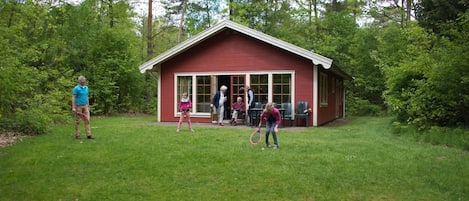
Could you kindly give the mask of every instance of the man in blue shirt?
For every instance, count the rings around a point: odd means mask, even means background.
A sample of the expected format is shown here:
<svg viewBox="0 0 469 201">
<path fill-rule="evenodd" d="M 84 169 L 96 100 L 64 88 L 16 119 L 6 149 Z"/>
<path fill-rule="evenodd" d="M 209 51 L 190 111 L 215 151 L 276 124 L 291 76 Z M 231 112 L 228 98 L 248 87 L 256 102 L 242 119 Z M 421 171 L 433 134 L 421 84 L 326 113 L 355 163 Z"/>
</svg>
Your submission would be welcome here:
<svg viewBox="0 0 469 201">
<path fill-rule="evenodd" d="M 89 104 L 89 97 L 88 99 L 89 90 L 87 86 L 85 84 L 87 79 L 83 76 L 79 76 L 78 81 L 79 84 L 74 87 L 72 93 L 73 91 L 72 100 L 72 111 L 78 115 L 76 115 L 75 124 L 75 138 L 77 139 L 81 139 L 80 134 L 80 130 L 79 126 L 81 117 L 84 121 L 85 125 L 85 129 L 86 135 L 88 139 L 94 139 L 94 138 L 91 134 L 90 124 L 89 119 L 90 119 Z"/>
</svg>

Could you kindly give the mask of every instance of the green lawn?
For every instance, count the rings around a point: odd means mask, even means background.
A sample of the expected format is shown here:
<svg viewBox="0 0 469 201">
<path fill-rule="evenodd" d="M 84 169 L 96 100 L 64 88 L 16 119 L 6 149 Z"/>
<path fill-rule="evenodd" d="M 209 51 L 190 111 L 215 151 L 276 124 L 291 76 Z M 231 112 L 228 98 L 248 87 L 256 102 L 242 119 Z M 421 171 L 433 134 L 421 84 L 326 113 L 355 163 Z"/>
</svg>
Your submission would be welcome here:
<svg viewBox="0 0 469 201">
<path fill-rule="evenodd" d="M 195 126 L 195 133 L 188 132 L 186 123 L 180 133 L 175 133 L 176 127 L 155 124 L 154 117 L 110 117 L 92 119 L 92 130 L 97 139 L 78 141 L 73 139 L 73 125 L 54 127 L 51 134 L 26 138 L 12 146 L 0 149 L 0 200 L 179 200 L 360 200 L 469 200 L 469 152 L 459 149 L 414 142 L 391 134 L 389 118 L 362 117 L 350 120 L 348 124 L 342 126 L 300 129 L 280 129 L 279 137 L 280 149 L 276 150 L 269 148 L 262 150 L 263 145 L 250 145 L 248 138 L 252 128 L 226 126 L 222 128 Z"/>
</svg>

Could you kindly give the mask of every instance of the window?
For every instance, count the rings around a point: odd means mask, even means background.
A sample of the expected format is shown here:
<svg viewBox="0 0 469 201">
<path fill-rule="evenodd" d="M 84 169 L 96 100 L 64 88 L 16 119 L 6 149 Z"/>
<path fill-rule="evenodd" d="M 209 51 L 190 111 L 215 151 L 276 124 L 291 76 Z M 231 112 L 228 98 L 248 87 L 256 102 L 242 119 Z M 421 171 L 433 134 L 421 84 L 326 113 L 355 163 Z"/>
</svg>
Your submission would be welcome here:
<svg viewBox="0 0 469 201">
<path fill-rule="evenodd" d="M 332 78 L 331 83 L 332 84 L 331 88 L 332 92 L 332 94 L 334 94 L 336 90 L 336 80 L 333 76 Z"/>
<path fill-rule="evenodd" d="M 196 112 L 210 112 L 210 102 L 211 98 L 210 89 L 210 76 L 197 76 L 196 79 L 197 80 L 196 85 L 196 103 L 197 107 L 196 108 Z"/>
<path fill-rule="evenodd" d="M 280 104 L 283 103 L 291 103 L 291 74 L 274 74 L 273 77 L 273 102 Z"/>
<path fill-rule="evenodd" d="M 229 83 L 230 97 L 233 103 L 239 95 L 244 98 L 242 99 L 246 102 L 245 91 L 241 90 L 245 85 L 248 82 L 254 92 L 256 102 L 264 104 L 270 101 L 280 104 L 287 102 L 293 102 L 294 72 L 276 72 L 260 74 L 246 74 L 242 72 L 230 75 L 224 74 L 217 75 L 197 74 L 180 74 L 175 76 L 175 89 L 176 93 L 174 110 L 176 114 L 179 102 L 183 93 L 186 92 L 191 100 L 193 105 L 192 111 L 195 115 L 204 116 L 210 114 L 210 105 L 213 94 L 212 91 L 214 86 L 213 79 L 225 79 L 229 78 Z"/>
<path fill-rule="evenodd" d="M 234 102 L 236 101 L 238 96 L 243 98 L 243 101 L 245 101 L 244 93 L 245 91 L 239 89 L 244 88 L 245 80 L 245 76 L 243 75 L 234 75 L 232 76 L 231 77 L 231 83 L 232 89 L 231 98 L 232 102 Z"/>
<path fill-rule="evenodd" d="M 191 97 L 192 95 L 192 77 L 190 76 L 179 76 L 177 82 L 177 102 L 178 104 L 182 96 L 182 93 L 187 93 L 189 98 L 192 99 Z"/>
<path fill-rule="evenodd" d="M 320 97 L 320 106 L 323 107 L 327 107 L 328 105 L 328 78 L 327 74 L 323 73 L 320 73 L 319 83 Z"/>
<path fill-rule="evenodd" d="M 251 75 L 250 80 L 251 80 L 250 85 L 251 88 L 254 92 L 255 101 L 264 104 L 268 102 L 268 93 L 269 95 L 268 88 L 268 76 L 267 74 L 263 74 L 261 75 Z"/>
</svg>

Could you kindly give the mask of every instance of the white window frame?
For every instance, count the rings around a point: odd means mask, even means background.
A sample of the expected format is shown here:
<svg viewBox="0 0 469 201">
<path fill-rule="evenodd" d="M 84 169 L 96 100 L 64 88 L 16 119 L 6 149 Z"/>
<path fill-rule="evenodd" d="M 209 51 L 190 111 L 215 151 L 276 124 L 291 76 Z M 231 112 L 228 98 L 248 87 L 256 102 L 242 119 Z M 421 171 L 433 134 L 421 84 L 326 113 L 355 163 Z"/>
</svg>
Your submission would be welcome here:
<svg viewBox="0 0 469 201">
<path fill-rule="evenodd" d="M 320 91 L 320 107 L 328 107 L 328 76 L 326 73 L 322 72 L 320 72 L 319 80 L 320 86 L 319 93 Z"/>
<path fill-rule="evenodd" d="M 247 85 L 250 85 L 250 75 L 257 75 L 268 74 L 268 102 L 272 102 L 273 98 L 273 74 L 291 74 L 291 92 L 292 112 L 295 111 L 295 94 L 295 71 L 289 70 L 284 71 L 241 71 L 219 72 L 215 72 L 193 73 L 194 72 L 188 73 L 174 73 L 174 82 L 173 87 L 175 92 L 174 95 L 174 117 L 179 117 L 180 113 L 178 110 L 178 102 L 177 91 L 178 77 L 185 76 L 192 76 L 192 89 L 191 96 L 189 97 L 192 102 L 193 107 L 192 110 L 191 117 L 210 117 L 210 112 L 197 112 L 197 102 L 196 98 L 197 94 L 197 79 L 196 81 L 197 76 L 208 76 L 231 75 L 236 74 L 241 75 L 245 75 L 245 81 Z"/>
</svg>

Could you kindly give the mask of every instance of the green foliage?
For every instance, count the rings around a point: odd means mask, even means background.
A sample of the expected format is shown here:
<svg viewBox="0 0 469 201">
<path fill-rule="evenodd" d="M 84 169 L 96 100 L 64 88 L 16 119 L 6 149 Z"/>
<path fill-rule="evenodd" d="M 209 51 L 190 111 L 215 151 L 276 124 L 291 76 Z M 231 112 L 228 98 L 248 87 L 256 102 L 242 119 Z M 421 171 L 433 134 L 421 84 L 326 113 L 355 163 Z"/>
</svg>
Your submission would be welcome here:
<svg viewBox="0 0 469 201">
<path fill-rule="evenodd" d="M 439 38 L 432 34 L 426 32 L 421 28 L 417 26 L 411 26 L 404 29 L 391 27 L 386 30 L 380 40 L 382 44 L 377 52 L 375 52 L 375 57 L 379 63 L 386 77 L 386 84 L 387 88 L 385 95 L 386 102 L 396 114 L 399 121 L 416 125 L 420 129 L 426 129 L 432 126 L 459 126 L 466 123 L 465 117 L 467 113 L 465 97 L 467 93 L 461 93 L 461 89 L 468 89 L 467 82 L 464 81 L 468 74 L 467 58 L 460 55 L 467 55 L 467 46 L 452 42 L 444 38 Z"/>
<path fill-rule="evenodd" d="M 348 67 L 349 73 L 355 77 L 351 86 L 346 90 L 352 93 L 347 98 L 347 100 L 358 98 L 366 100 L 372 104 L 384 107 L 384 101 L 381 93 L 385 90 L 385 82 L 384 76 L 378 65 L 377 61 L 373 59 L 373 52 L 377 50 L 379 45 L 377 37 L 378 33 L 378 30 L 374 28 L 361 28 L 354 35 L 349 48 L 350 50 L 350 67 Z M 353 107 L 353 103 L 348 103 L 346 104 Z"/>
<path fill-rule="evenodd" d="M 221 0 L 213 0 L 211 1 L 200 1 L 192 3 L 188 1 L 187 11 L 186 11 L 184 28 L 188 37 L 192 36 L 210 27 L 218 22 L 216 18 L 217 15 L 220 15 L 221 11 Z"/>
<path fill-rule="evenodd" d="M 435 33 L 440 34 L 446 35 L 446 30 L 454 28 L 451 23 L 457 21 L 461 14 L 466 13 L 469 7 L 467 0 L 420 0 L 416 5 L 416 18 L 420 25 L 425 28 L 430 29 Z"/>
<path fill-rule="evenodd" d="M 346 110 L 347 115 L 356 116 L 377 116 L 382 114 L 383 112 L 381 106 L 370 103 L 370 101 L 365 99 L 362 99 L 356 96 L 350 96 L 347 100 L 347 105 L 348 103 Z"/>
<path fill-rule="evenodd" d="M 89 80 L 93 112 L 103 114 L 115 112 L 138 111 L 142 101 L 144 80 L 136 67 L 140 61 L 139 44 L 139 39 L 133 29 L 135 25 L 131 19 L 133 15 L 127 1 L 109 1 L 87 0 L 78 5 L 66 4 L 54 4 L 50 2 L 28 1 L 23 2 L 11 1 L 0 1 L 0 40 L 2 60 L 0 62 L 0 81 L 2 98 L 0 100 L 0 118 L 10 120 L 14 125 L 9 127 L 28 133 L 42 134 L 46 132 L 49 124 L 64 122 L 69 120 L 71 104 L 71 90 L 76 83 L 77 75 L 85 75 Z"/>
<path fill-rule="evenodd" d="M 22 135 L 34 135 L 45 134 L 50 131 L 50 125 L 52 124 L 52 120 L 48 114 L 43 112 L 42 107 L 35 108 L 23 111 L 24 110 L 20 110 L 16 112 L 16 116 L 14 119 L 10 118 L 0 118 L 0 130 L 17 132 Z"/>
<path fill-rule="evenodd" d="M 397 121 L 392 123 L 392 133 L 396 135 L 409 138 L 418 142 L 429 143 L 433 145 L 443 145 L 447 147 L 454 147 L 468 151 L 469 151 L 469 132 L 467 129 L 459 128 L 454 128 L 433 126 L 428 129 L 424 131 L 418 129 L 416 126 L 408 124 L 403 124 Z"/>
</svg>

